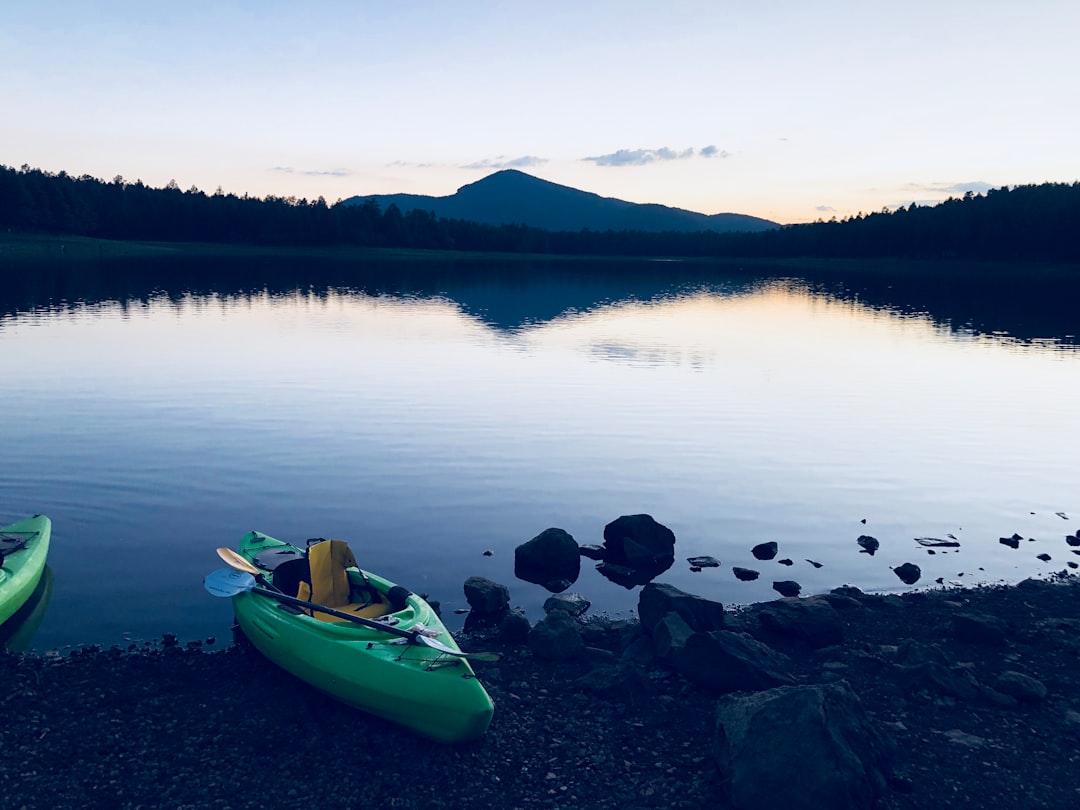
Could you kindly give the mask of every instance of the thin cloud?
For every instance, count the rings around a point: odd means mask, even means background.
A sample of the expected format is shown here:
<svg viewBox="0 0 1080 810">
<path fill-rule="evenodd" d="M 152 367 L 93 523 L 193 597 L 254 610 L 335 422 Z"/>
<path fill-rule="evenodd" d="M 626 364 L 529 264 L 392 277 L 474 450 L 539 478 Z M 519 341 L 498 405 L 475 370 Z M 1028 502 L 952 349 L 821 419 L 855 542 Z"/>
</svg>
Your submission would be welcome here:
<svg viewBox="0 0 1080 810">
<path fill-rule="evenodd" d="M 547 159 L 535 156 L 525 156 L 514 158 L 508 158 L 504 156 L 500 156 L 494 159 L 486 159 L 462 166 L 462 168 L 469 169 L 515 169 L 535 167 L 548 163 Z"/>
<path fill-rule="evenodd" d="M 991 184 L 980 181 L 947 184 L 942 183 L 928 184 L 910 183 L 903 187 L 907 190 L 941 194 L 965 194 L 969 192 L 976 194 L 984 193 L 998 187 Z"/>
<path fill-rule="evenodd" d="M 816 206 L 815 210 L 822 213 L 835 212 L 837 209 L 831 206 L 825 205 Z"/>
<path fill-rule="evenodd" d="M 700 150 L 701 157 L 708 158 L 718 157 L 722 159 L 730 157 L 732 155 L 728 151 L 719 149 L 714 145 L 708 145 Z"/>
<path fill-rule="evenodd" d="M 689 159 L 698 156 L 705 158 L 711 158 L 715 157 L 726 158 L 731 154 L 713 145 L 709 145 L 698 150 L 692 147 L 681 150 L 675 150 L 668 147 L 663 147 L 655 149 L 621 149 L 609 154 L 582 158 L 583 161 L 592 162 L 599 166 L 639 166 L 654 163 Z"/>
<path fill-rule="evenodd" d="M 344 177 L 352 176 L 354 172 L 347 169 L 341 168 L 326 170 L 303 170 L 292 167 L 276 166 L 270 170 L 276 173 L 289 174 L 296 174 L 306 176 L 321 176 Z"/>
</svg>

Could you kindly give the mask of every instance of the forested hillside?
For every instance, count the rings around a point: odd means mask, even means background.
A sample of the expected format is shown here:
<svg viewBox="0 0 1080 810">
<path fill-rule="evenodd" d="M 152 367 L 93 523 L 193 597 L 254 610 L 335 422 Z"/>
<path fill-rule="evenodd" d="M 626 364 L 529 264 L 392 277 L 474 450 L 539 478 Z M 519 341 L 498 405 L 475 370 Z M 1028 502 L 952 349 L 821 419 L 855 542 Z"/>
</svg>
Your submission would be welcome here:
<svg viewBox="0 0 1080 810">
<path fill-rule="evenodd" d="M 954 258 L 1080 262 L 1080 183 L 1051 183 L 993 190 L 984 195 L 969 194 L 934 206 L 914 206 L 836 221 L 793 225 L 758 233 L 603 231 L 553 232 L 519 226 L 496 226 L 434 217 L 432 213 L 417 210 L 404 214 L 393 204 L 382 211 L 377 204 L 347 205 L 272 196 L 262 198 L 181 189 L 174 183 L 159 189 L 115 177 L 110 183 L 91 177 L 0 166 L 0 228 L 12 232 L 76 235 L 118 240 L 177 241 L 294 246 L 350 245 L 372 247 L 594 255 L 718 257 L 913 258 Z"/>
</svg>

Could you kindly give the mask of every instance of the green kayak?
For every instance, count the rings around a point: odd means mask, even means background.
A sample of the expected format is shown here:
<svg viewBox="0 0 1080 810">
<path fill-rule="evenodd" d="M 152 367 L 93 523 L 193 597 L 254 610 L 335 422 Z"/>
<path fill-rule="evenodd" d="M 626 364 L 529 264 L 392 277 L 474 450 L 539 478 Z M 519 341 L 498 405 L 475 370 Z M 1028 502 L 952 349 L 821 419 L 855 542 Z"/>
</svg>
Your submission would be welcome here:
<svg viewBox="0 0 1080 810">
<path fill-rule="evenodd" d="M 258 587 L 232 595 L 238 625 L 254 646 L 275 664 L 342 702 L 442 742 L 461 742 L 481 737 L 486 730 L 493 714 L 493 703 L 443 623 L 424 599 L 374 574 L 359 569 L 345 541 L 325 539 L 303 550 L 258 532 L 250 532 L 239 543 L 239 556 L 258 571 L 260 584 L 293 597 L 289 605 Z M 303 599 L 332 609 L 330 613 L 296 607 Z M 417 643 L 416 631 L 422 631 L 425 643 Z M 218 550 L 228 561 L 229 549 Z M 350 620 L 343 613 L 360 618 Z"/>
<path fill-rule="evenodd" d="M 0 623 L 4 622 L 19 610 L 35 590 L 44 572 L 51 534 L 51 521 L 45 516 L 38 515 L 0 529 Z"/>
</svg>

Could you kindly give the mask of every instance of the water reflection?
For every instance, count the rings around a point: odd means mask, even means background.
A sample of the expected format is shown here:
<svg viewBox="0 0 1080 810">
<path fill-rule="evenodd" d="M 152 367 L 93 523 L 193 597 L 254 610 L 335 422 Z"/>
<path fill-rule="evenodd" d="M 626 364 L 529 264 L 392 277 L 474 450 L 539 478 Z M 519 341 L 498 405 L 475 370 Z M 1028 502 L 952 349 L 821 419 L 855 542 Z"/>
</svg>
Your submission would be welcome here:
<svg viewBox="0 0 1080 810">
<path fill-rule="evenodd" d="M 24 652 L 30 648 L 35 635 L 44 619 L 50 603 L 53 591 L 54 575 L 50 566 L 46 565 L 37 586 L 19 610 L 0 626 L 0 647 L 10 652 Z"/>
<path fill-rule="evenodd" d="M 0 263 L 0 328 L 6 316 L 59 312 L 74 307 L 93 307 L 103 302 L 116 302 L 124 313 L 167 299 L 179 307 L 190 300 L 215 299 L 226 303 L 265 296 L 273 298 L 318 297 L 350 292 L 372 297 L 449 300 L 497 331 L 513 331 L 621 302 L 650 302 L 700 292 L 725 298 L 750 294 L 764 284 L 779 282 L 787 287 L 903 317 L 928 318 L 951 333 L 981 335 L 1013 342 L 1075 349 L 1079 342 L 1073 304 L 1080 292 L 1080 274 L 1072 267 L 952 264 L 947 263 L 809 264 L 796 270 L 790 265 L 615 260 L 507 259 L 492 258 L 440 259 L 369 258 L 359 261 L 320 257 L 295 257 L 270 255 L 253 257 L 133 257 L 101 261 L 51 260 L 47 263 Z"/>
<path fill-rule="evenodd" d="M 622 515 L 649 513 L 677 536 L 676 560 L 660 579 L 729 603 L 773 598 L 772 581 L 796 579 L 807 594 L 850 582 L 873 590 L 902 587 L 893 568 L 918 560 L 923 584 L 964 579 L 1013 579 L 1063 566 L 1062 513 L 1077 512 L 1075 402 L 1078 356 L 1066 333 L 1031 315 L 1029 334 L 993 335 L 949 313 L 963 301 L 899 304 L 886 284 L 880 300 L 830 279 L 801 279 L 702 266 L 603 263 L 379 265 L 317 263 L 301 268 L 255 263 L 189 269 L 143 267 L 70 279 L 71 289 L 29 274 L 0 295 L 0 373 L 8 383 L 0 392 L 0 515 L 42 512 L 53 515 L 57 590 L 34 643 L 114 642 L 176 632 L 190 638 L 225 635 L 229 610 L 197 587 L 221 547 L 253 527 L 288 540 L 329 535 L 349 539 L 365 566 L 441 601 L 448 616 L 463 603 L 461 584 L 475 574 L 511 585 L 513 604 L 539 611 L 547 592 L 513 579 L 514 547 L 550 527 L 561 527 L 583 545 L 597 542 L 604 526 Z M 637 596 L 586 565 L 576 586 L 601 610 L 631 610 Z M 774 540 L 791 567 L 754 560 L 751 547 Z M 960 548 L 925 549 L 913 540 L 952 533 Z M 874 558 L 858 553 L 861 534 L 881 539 Z M 693 572 L 686 559 L 713 556 L 722 565 Z M 760 569 L 760 578 L 742 583 L 733 568 Z M 126 584 L 122 599 L 105 592 L 119 574 Z M 996 542 L 1016 532 L 1026 539 L 1016 550 Z"/>
</svg>

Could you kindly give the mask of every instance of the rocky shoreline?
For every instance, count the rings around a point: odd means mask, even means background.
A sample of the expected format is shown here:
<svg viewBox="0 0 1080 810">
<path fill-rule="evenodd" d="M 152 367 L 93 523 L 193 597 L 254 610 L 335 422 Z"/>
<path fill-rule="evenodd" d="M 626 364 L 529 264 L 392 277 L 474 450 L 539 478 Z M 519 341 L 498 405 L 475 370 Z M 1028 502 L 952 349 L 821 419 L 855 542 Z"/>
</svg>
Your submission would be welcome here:
<svg viewBox="0 0 1080 810">
<path fill-rule="evenodd" d="M 337 704 L 269 664 L 240 639 L 223 650 L 167 639 L 140 652 L 79 648 L 66 656 L 1 654 L 3 731 L 0 743 L 1 810 L 24 808 L 456 807 L 539 808 L 749 807 L 769 796 L 770 806 L 806 807 L 814 790 L 839 790 L 830 807 L 983 808 L 995 802 L 1023 808 L 1073 808 L 1080 802 L 1080 578 L 1065 576 L 1011 586 L 873 596 L 848 587 L 815 597 L 780 599 L 733 612 L 658 583 L 642 588 L 641 621 L 575 618 L 558 608 L 532 627 L 522 619 L 459 636 L 464 649 L 498 649 L 503 660 L 475 665 L 497 708 L 485 738 L 459 747 L 436 744 Z M 753 651 L 737 664 L 695 670 L 675 651 L 714 646 L 710 638 Z M 774 698 L 802 704 L 781 703 L 783 727 L 742 735 L 732 717 L 752 717 Z M 843 717 L 826 735 L 841 745 L 821 745 L 814 723 Z M 772 673 L 756 686 L 733 680 L 733 672 L 760 678 L 748 661 Z M 566 628 L 581 639 L 567 649 Z M 723 629 L 694 629 L 701 621 Z"/>
</svg>

